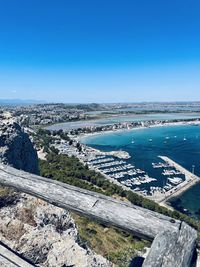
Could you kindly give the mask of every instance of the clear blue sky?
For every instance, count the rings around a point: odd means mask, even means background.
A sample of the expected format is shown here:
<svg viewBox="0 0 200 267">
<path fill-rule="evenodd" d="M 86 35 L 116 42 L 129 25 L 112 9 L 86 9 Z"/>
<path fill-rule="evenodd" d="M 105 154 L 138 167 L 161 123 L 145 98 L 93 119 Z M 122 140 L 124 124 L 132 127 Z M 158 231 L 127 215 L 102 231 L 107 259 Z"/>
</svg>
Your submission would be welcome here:
<svg viewBox="0 0 200 267">
<path fill-rule="evenodd" d="M 53 0 L 0 0 L 0 98 L 40 99 L 50 101 L 75 102 L 116 102 L 155 101 L 200 100 L 200 0 L 120 0 Z"/>
</svg>

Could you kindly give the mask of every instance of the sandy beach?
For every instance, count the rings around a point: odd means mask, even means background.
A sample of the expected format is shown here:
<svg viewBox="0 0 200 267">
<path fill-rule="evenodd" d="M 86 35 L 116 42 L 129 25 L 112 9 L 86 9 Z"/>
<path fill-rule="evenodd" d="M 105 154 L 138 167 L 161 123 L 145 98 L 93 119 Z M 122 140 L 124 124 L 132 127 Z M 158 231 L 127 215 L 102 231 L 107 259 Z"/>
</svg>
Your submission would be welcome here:
<svg viewBox="0 0 200 267">
<path fill-rule="evenodd" d="M 140 130 L 145 129 L 159 127 L 173 126 L 186 125 L 200 125 L 200 121 L 198 120 L 186 121 L 182 120 L 184 121 L 172 122 L 166 122 L 161 124 L 161 123 L 153 125 L 146 126 L 142 126 L 123 129 L 117 129 L 105 131 L 98 132 L 86 133 L 82 133 L 76 136 L 71 135 L 70 137 L 74 139 L 75 140 L 80 142 L 86 138 L 93 136 L 109 134 L 116 132 L 124 132 L 136 130 Z"/>
</svg>

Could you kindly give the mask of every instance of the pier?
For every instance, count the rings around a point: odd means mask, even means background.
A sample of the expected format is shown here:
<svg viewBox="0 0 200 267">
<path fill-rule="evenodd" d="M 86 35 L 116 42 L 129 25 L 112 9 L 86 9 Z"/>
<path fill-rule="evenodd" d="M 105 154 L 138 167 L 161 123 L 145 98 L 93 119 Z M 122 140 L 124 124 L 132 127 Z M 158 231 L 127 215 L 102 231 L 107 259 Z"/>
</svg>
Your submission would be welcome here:
<svg viewBox="0 0 200 267">
<path fill-rule="evenodd" d="M 180 165 L 169 158 L 165 156 L 159 156 L 162 160 L 166 162 L 169 166 L 174 168 L 179 172 L 184 175 L 185 175 L 185 180 L 181 183 L 174 187 L 170 190 L 164 193 L 160 193 L 153 196 L 153 200 L 157 202 L 162 205 L 166 206 L 167 201 L 168 201 L 172 198 L 177 196 L 181 194 L 199 182 L 200 182 L 200 177 L 192 173 Z"/>
<path fill-rule="evenodd" d="M 147 173 L 143 170 L 137 168 L 133 165 L 123 160 L 117 160 L 117 159 L 113 157 L 94 155 L 91 160 L 88 160 L 87 163 L 88 167 L 93 170 L 100 173 L 100 174 L 113 183 L 121 187 L 125 190 L 130 190 L 137 193 L 138 194 L 143 196 L 147 196 L 147 190 L 143 189 L 144 190 L 138 190 L 138 188 L 136 188 L 132 189 L 133 186 L 138 186 L 142 184 L 149 183 L 156 180 L 155 178 L 149 177 Z"/>
</svg>

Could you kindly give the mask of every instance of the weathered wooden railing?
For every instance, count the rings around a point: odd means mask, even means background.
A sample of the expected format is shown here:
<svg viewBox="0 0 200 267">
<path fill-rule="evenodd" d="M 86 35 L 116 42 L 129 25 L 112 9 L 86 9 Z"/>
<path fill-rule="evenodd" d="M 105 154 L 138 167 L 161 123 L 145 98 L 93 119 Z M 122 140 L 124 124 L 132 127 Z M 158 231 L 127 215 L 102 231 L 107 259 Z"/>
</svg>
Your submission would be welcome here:
<svg viewBox="0 0 200 267">
<path fill-rule="evenodd" d="M 143 264 L 144 267 L 190 267 L 192 256 L 195 249 L 197 236 L 196 231 L 185 223 L 168 217 L 149 210 L 138 207 L 129 203 L 120 201 L 97 193 L 82 189 L 59 182 L 21 171 L 5 165 L 0 164 L 0 184 L 4 186 L 12 187 L 18 190 L 37 197 L 65 209 L 70 210 L 97 220 L 106 224 L 115 226 L 131 233 L 137 236 L 150 240 L 154 240 L 152 244 L 151 249 Z"/>
</svg>

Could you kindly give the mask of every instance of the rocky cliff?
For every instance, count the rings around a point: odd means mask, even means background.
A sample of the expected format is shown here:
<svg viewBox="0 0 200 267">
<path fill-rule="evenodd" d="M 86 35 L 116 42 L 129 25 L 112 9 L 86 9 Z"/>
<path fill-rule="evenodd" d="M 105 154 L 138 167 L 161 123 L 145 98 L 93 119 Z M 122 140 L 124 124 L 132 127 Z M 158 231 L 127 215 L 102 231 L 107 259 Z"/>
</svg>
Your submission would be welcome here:
<svg viewBox="0 0 200 267">
<path fill-rule="evenodd" d="M 0 124 L 0 162 L 11 165 L 12 166 L 18 169 L 22 169 L 22 170 L 36 174 L 40 173 L 39 172 L 38 166 L 37 153 L 32 144 L 27 133 L 25 133 L 17 123 L 10 121 L 1 121 Z"/>
<path fill-rule="evenodd" d="M 78 267 L 108 267 L 112 265 L 101 256 L 97 255 L 87 247 L 82 247 L 79 242 L 78 231 L 76 225 L 69 212 L 59 208 L 33 197 L 23 194 L 13 194 L 7 193 L 2 196 L 0 191 L 0 241 L 33 263 L 34 265 L 44 267 L 65 267 L 69 266 Z M 13 122 L 8 121 L 0 123 L 0 161 L 6 164 L 12 165 L 13 167 L 38 174 L 38 163 L 37 154 L 27 134 L 23 132 L 19 125 Z M 0 267 L 1 265 L 1 257 L 0 259 Z"/>
</svg>

